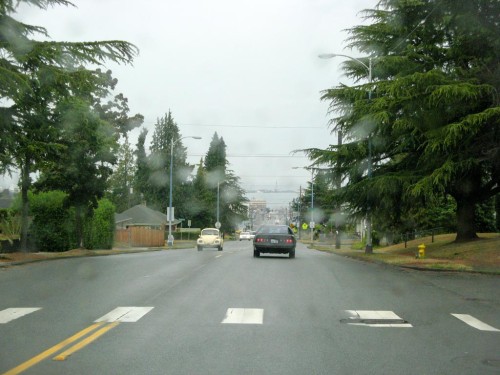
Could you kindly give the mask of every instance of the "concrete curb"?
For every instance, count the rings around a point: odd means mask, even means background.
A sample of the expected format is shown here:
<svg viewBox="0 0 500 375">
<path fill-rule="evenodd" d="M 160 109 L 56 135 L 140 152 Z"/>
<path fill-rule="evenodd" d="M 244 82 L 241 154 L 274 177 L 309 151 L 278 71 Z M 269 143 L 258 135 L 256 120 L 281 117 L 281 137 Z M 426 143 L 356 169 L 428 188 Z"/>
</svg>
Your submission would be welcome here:
<svg viewBox="0 0 500 375">
<path fill-rule="evenodd" d="M 32 263 L 36 263 L 46 261 L 52 261 L 57 260 L 78 258 L 87 257 L 110 256 L 116 255 L 131 254 L 145 252 L 150 252 L 166 250 L 171 250 L 166 248 L 139 248 L 131 250 L 125 249 L 112 249 L 116 252 L 110 253 L 100 253 L 90 254 L 72 255 L 57 257 L 50 257 L 39 259 L 33 259 L 20 261 L 6 262 L 0 262 L 0 268 L 7 268 L 7 267 L 20 265 Z"/>
</svg>

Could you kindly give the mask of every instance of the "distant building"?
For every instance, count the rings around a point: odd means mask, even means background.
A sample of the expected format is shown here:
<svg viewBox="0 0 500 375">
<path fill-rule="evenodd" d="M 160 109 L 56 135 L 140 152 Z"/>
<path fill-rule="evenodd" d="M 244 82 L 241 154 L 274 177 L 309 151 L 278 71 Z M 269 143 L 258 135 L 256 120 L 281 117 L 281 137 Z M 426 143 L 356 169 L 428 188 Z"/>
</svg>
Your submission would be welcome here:
<svg viewBox="0 0 500 375">
<path fill-rule="evenodd" d="M 258 210 L 266 210 L 267 206 L 267 202 L 264 200 L 250 200 L 248 203 L 249 210 L 250 212 Z"/>
</svg>

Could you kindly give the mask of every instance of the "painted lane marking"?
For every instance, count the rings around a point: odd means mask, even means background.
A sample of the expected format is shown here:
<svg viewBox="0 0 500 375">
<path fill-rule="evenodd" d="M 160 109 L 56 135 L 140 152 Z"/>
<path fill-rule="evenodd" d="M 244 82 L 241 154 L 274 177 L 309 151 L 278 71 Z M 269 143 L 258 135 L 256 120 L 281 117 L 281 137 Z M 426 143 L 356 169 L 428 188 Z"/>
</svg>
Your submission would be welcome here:
<svg viewBox="0 0 500 375">
<path fill-rule="evenodd" d="M 496 332 L 500 332 L 500 330 L 493 327 L 481 321 L 470 315 L 466 314 L 450 314 L 453 316 L 464 322 L 470 326 L 479 330 L 484 331 Z"/>
<path fill-rule="evenodd" d="M 401 318 L 396 314 L 392 311 L 384 311 L 362 310 L 345 310 L 350 315 L 349 319 L 343 321 L 351 325 L 364 326 L 371 327 L 404 328 L 409 328 L 413 327 L 412 325 Z"/>
<path fill-rule="evenodd" d="M 264 309 L 256 309 L 234 308 L 228 308 L 225 317 L 221 323 L 224 324 L 263 324 L 263 315 Z"/>
<path fill-rule="evenodd" d="M 76 341 L 98 328 L 103 324 L 101 323 L 96 323 L 80 331 L 74 335 L 50 348 L 25 362 L 10 370 L 2 375 L 16 375 L 21 373 L 38 363 L 56 353 L 61 350 L 68 345 Z"/>
<path fill-rule="evenodd" d="M 10 308 L 0 311 L 0 324 L 4 324 L 21 317 L 39 310 L 42 309 L 37 307 L 38 308 Z"/>
<path fill-rule="evenodd" d="M 119 322 L 136 322 L 154 308 L 152 307 L 118 307 L 94 322 L 95 323 L 88 327 L 39 354 L 5 373 L 2 375 L 17 375 L 25 371 L 31 367 L 62 350 L 74 342 L 82 340 L 60 354 L 52 358 L 57 361 L 62 361 L 72 354 L 86 346 L 119 324 Z M 96 331 L 93 334 L 89 335 L 92 331 Z"/>
<path fill-rule="evenodd" d="M 220 255 L 216 255 L 215 258 L 219 258 L 222 257 L 222 254 L 218 254 Z"/>
<path fill-rule="evenodd" d="M 118 307 L 113 310 L 107 314 L 94 321 L 97 322 L 135 322 L 142 318 L 146 314 L 155 307 Z"/>
<path fill-rule="evenodd" d="M 66 350 L 53 358 L 53 360 L 60 361 L 64 361 L 69 356 L 79 350 L 83 348 L 107 332 L 119 324 L 119 322 L 114 322 L 106 325 L 94 333 Z"/>
</svg>

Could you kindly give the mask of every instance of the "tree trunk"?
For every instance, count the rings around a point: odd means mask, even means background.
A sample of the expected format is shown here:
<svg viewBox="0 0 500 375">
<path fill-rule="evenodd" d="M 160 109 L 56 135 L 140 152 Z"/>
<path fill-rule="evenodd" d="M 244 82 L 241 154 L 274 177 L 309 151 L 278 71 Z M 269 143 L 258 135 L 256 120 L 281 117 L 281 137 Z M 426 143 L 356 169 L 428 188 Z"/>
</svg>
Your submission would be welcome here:
<svg viewBox="0 0 500 375">
<path fill-rule="evenodd" d="M 473 240 L 478 238 L 475 227 L 476 200 L 468 198 L 456 199 L 457 203 L 457 231 L 456 242 L 468 241 Z"/>
<path fill-rule="evenodd" d="M 21 171 L 21 200 L 22 204 L 21 215 L 21 239 L 20 248 L 21 252 L 28 252 L 28 238 L 29 216 L 29 205 L 28 192 L 30 184 L 30 166 L 29 168 L 30 161 L 29 157 L 25 157 L 25 162 L 22 166 Z"/>
<path fill-rule="evenodd" d="M 457 204 L 457 235 L 455 241 L 457 242 L 470 241 L 478 238 L 476 231 L 476 207 L 477 203 L 483 201 L 484 197 L 481 193 L 481 181 L 482 177 L 480 168 L 476 168 L 465 172 L 462 178 L 456 182 L 453 190 L 451 194 L 455 199 Z"/>
<path fill-rule="evenodd" d="M 500 231 L 500 194 L 497 194 L 495 197 L 495 204 L 496 222 L 496 227 L 497 231 Z"/>
<path fill-rule="evenodd" d="M 75 213 L 76 217 L 75 218 L 75 222 L 77 238 L 79 245 L 80 248 L 84 248 L 83 234 L 83 230 L 82 207 L 78 204 L 75 209 Z"/>
</svg>

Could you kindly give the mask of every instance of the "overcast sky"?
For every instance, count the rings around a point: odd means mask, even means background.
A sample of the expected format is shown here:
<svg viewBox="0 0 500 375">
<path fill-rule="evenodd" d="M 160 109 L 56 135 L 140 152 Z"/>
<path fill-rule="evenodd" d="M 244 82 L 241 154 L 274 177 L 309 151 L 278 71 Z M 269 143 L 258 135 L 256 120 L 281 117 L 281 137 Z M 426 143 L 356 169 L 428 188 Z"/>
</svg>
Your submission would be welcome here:
<svg viewBox="0 0 500 375">
<path fill-rule="evenodd" d="M 44 11 L 34 7 L 21 7 L 15 17 L 26 23 L 45 27 L 54 41 L 124 40 L 135 44 L 141 51 L 132 66 L 107 64 L 119 82 L 116 91 L 128 97 L 131 114 L 140 113 L 145 116 L 144 126 L 149 130 L 146 146 L 150 143 L 156 120 L 171 110 L 183 136 L 200 135 L 202 140 L 186 139 L 182 141 L 188 150 L 188 161 L 194 164 L 207 152 L 212 135 L 216 132 L 225 139 L 230 167 L 239 178 L 244 189 L 274 189 L 298 191 L 300 185 L 305 186 L 311 177 L 309 171 L 291 168 L 308 165 L 308 159 L 300 155 L 291 156 L 291 150 L 314 147 L 325 148 L 337 140 L 328 127 L 328 103 L 320 101 L 321 91 L 342 82 L 350 83 L 339 68 L 344 58 L 323 60 L 316 57 L 321 53 L 335 52 L 359 57 L 358 52 L 345 49 L 346 29 L 363 23 L 360 10 L 375 7 L 377 0 L 115 0 L 74 0 L 75 8 L 59 6 Z M 134 148 L 138 131 L 131 134 Z M 0 186 L 5 187 L 7 180 L 0 178 Z"/>
</svg>

